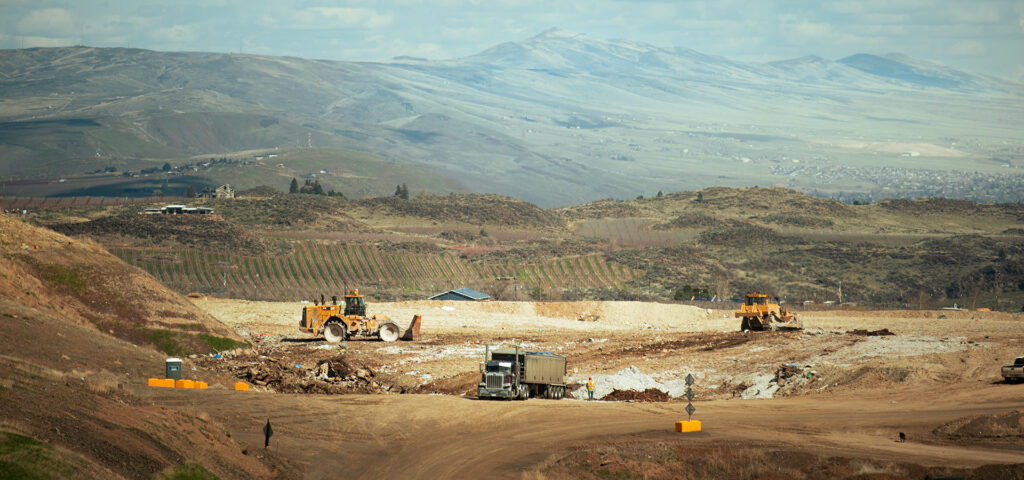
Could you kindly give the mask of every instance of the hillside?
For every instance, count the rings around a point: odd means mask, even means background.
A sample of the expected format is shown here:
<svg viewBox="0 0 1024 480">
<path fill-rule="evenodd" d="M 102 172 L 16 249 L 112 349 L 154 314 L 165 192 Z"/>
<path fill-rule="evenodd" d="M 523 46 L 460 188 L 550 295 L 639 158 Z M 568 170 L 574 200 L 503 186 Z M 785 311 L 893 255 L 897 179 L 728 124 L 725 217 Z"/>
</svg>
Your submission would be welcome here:
<svg viewBox="0 0 1024 480">
<path fill-rule="evenodd" d="M 76 47 L 0 51 L 0 67 L 7 73 L 0 85 L 0 174 L 22 178 L 56 178 L 112 166 L 126 170 L 161 166 L 164 161 L 258 150 L 342 149 L 373 154 L 396 167 L 413 165 L 438 177 L 413 188 L 438 193 L 467 190 L 512 196 L 546 207 L 713 186 L 781 185 L 826 196 L 873 199 L 942 196 L 993 202 L 1021 201 L 1024 139 L 1013 121 L 1024 87 L 1016 83 L 955 70 L 904 56 L 859 54 L 836 61 L 811 57 L 765 64 L 735 61 L 682 48 L 662 48 L 628 40 L 610 41 L 556 29 L 463 58 L 440 61 L 344 62 L 229 54 L 156 52 L 135 49 Z M 384 194 L 357 181 L 355 176 L 331 178 L 331 187 L 353 196 Z M 327 153 L 315 167 L 333 172 L 346 162 Z M 244 178 L 242 188 L 270 183 L 265 170 L 259 179 Z M 415 169 L 400 179 L 386 178 L 384 184 L 411 183 Z M 378 165 L 371 177 L 388 177 L 388 165 Z M 228 179 L 210 174 L 207 181 Z"/>
<path fill-rule="evenodd" d="M 214 207 L 218 215 L 195 218 L 137 215 L 143 206 L 70 209 L 66 205 L 29 214 L 33 222 L 96 239 L 129 264 L 136 265 L 179 292 L 238 298 L 296 300 L 356 287 L 371 289 L 377 299 L 421 299 L 448 288 L 467 286 L 501 299 L 624 299 L 673 300 L 715 296 L 729 299 L 751 290 L 770 291 L 792 302 L 836 302 L 841 281 L 844 302 L 872 305 L 965 305 L 1019 311 L 1023 302 L 1022 204 L 984 204 L 948 199 L 894 200 L 856 206 L 806 195 L 786 188 L 745 188 L 712 188 L 627 201 L 601 201 L 560 209 L 544 209 L 506 196 L 472 194 L 416 195 L 407 200 L 389 196 L 356 200 L 304 194 L 286 194 L 195 203 Z"/>
<path fill-rule="evenodd" d="M 231 329 L 141 271 L 118 260 L 93 241 L 72 239 L 4 215 L 0 217 L 0 345 L 0 390 L 5 401 L 0 402 L 0 442 L 3 458 L 1 471 L 13 478 L 30 478 L 41 473 L 66 478 L 150 478 L 157 474 L 191 470 L 211 472 L 221 478 L 273 477 L 276 465 L 271 459 L 260 461 L 246 455 L 224 426 L 200 414 L 157 405 L 138 396 L 148 377 L 161 377 L 167 355 L 187 355 L 244 346 L 239 336 Z M 187 378 L 204 378 L 215 387 L 230 381 L 220 374 L 201 368 L 187 373 Z"/>
<path fill-rule="evenodd" d="M 75 240 L 46 229 L 31 226 L 9 215 L 2 215 L 0 219 L 0 249 L 3 265 L 0 293 L 5 300 L 83 326 L 94 328 L 131 343 L 163 349 L 168 354 L 206 353 L 222 345 L 241 340 L 232 331 L 198 309 L 180 295 L 169 290 L 139 269 L 126 265 L 95 242 L 87 239 Z"/>
</svg>

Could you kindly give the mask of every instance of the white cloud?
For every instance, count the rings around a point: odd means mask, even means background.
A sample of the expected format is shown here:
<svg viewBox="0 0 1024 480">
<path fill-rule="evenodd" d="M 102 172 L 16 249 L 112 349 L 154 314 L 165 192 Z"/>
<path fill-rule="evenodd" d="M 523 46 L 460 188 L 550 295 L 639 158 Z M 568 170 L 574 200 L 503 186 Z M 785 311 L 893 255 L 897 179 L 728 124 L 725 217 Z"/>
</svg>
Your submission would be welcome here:
<svg viewBox="0 0 1024 480">
<path fill-rule="evenodd" d="M 60 8 L 46 8 L 48 9 L 36 10 L 31 12 L 19 21 L 16 27 L 17 33 L 27 34 L 44 35 L 48 36 L 65 34 L 68 35 L 74 34 L 76 30 L 72 13 L 68 10 Z"/>
<path fill-rule="evenodd" d="M 155 29 L 150 33 L 150 37 L 155 41 L 176 44 L 182 44 L 194 41 L 196 37 L 193 28 L 187 25 L 174 25 L 174 26 Z"/>
<path fill-rule="evenodd" d="M 814 38 L 820 38 L 830 36 L 832 33 L 832 29 L 831 25 L 823 23 L 800 22 L 791 26 L 794 32 L 800 36 Z"/>
<path fill-rule="evenodd" d="M 931 0 L 843 0 L 828 2 L 823 5 L 825 9 L 836 13 L 845 14 L 857 14 L 887 12 L 912 12 L 935 8 L 935 2 Z"/>
<path fill-rule="evenodd" d="M 288 27 L 297 29 L 308 30 L 343 28 L 358 28 L 377 29 L 390 26 L 393 21 L 393 16 L 389 14 L 382 14 L 368 8 L 330 7 L 314 7 L 294 12 L 291 18 L 292 22 Z"/>
<path fill-rule="evenodd" d="M 1016 69 L 1011 78 L 1019 82 L 1024 82 L 1024 65 L 1017 65 Z"/>
<path fill-rule="evenodd" d="M 450 27 L 442 29 L 441 34 L 443 38 L 451 40 L 458 40 L 460 41 L 480 39 L 483 35 L 484 31 L 482 29 L 475 27 Z"/>
<path fill-rule="evenodd" d="M 27 36 L 14 36 L 0 35 L 0 41 L 13 41 L 18 48 L 49 47 L 63 47 L 75 45 L 79 43 L 77 38 L 63 37 Z"/>
<path fill-rule="evenodd" d="M 432 43 L 421 43 L 408 50 L 410 55 L 418 57 L 432 58 L 436 58 L 440 56 L 442 50 L 439 45 Z"/>
<path fill-rule="evenodd" d="M 953 45 L 949 50 L 949 54 L 955 56 L 976 56 L 985 54 L 987 51 L 983 44 L 975 40 L 964 40 Z"/>
<path fill-rule="evenodd" d="M 958 8 L 953 12 L 955 20 L 959 23 L 993 23 L 998 22 L 1001 18 L 1001 13 L 999 8 L 994 5 L 977 2 L 971 2 L 969 6 L 965 5 Z"/>
</svg>

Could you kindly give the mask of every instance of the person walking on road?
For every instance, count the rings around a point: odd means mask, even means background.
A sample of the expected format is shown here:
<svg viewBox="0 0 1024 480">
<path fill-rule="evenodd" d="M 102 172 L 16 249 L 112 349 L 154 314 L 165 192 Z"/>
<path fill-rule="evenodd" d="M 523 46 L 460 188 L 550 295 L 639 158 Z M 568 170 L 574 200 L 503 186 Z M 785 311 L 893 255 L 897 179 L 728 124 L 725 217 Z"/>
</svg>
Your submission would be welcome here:
<svg viewBox="0 0 1024 480">
<path fill-rule="evenodd" d="M 595 387 L 593 382 L 592 377 L 588 377 L 587 388 L 589 399 L 591 402 L 594 398 L 594 391 Z"/>
</svg>

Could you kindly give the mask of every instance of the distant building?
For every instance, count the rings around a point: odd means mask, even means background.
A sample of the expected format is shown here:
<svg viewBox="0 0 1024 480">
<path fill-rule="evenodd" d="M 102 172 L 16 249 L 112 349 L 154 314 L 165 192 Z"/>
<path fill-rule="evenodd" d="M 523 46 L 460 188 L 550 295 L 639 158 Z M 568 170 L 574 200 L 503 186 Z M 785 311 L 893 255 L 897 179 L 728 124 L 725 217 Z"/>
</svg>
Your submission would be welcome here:
<svg viewBox="0 0 1024 480">
<path fill-rule="evenodd" d="M 470 301 L 486 301 L 490 300 L 490 296 L 484 293 L 468 288 L 459 288 L 438 294 L 429 298 L 431 300 L 447 300 Z"/>
<path fill-rule="evenodd" d="M 230 186 L 229 184 L 226 184 L 216 188 L 214 195 L 215 198 L 234 198 L 235 194 L 234 190 Z"/>
<path fill-rule="evenodd" d="M 211 208 L 203 207 L 189 207 L 179 204 L 175 204 L 171 205 L 168 205 L 161 208 L 148 208 L 143 211 L 144 214 L 190 215 L 206 215 L 211 214 L 215 211 Z"/>
<path fill-rule="evenodd" d="M 234 190 L 231 188 L 229 184 L 225 184 L 212 190 L 210 187 L 206 187 L 196 196 L 199 198 L 234 198 L 235 194 Z"/>
</svg>

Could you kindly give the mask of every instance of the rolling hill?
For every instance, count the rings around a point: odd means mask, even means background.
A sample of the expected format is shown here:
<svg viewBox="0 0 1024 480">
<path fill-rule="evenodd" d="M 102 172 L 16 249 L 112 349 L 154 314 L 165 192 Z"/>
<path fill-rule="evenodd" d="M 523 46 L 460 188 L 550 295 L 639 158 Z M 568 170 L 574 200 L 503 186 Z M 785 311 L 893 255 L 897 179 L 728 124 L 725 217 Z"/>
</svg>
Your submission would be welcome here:
<svg viewBox="0 0 1024 480">
<path fill-rule="evenodd" d="M 639 299 L 663 301 L 715 296 L 728 299 L 750 290 L 773 292 L 791 302 L 836 301 L 838 286 L 842 281 L 845 303 L 897 306 L 965 305 L 1018 311 L 1024 298 L 1024 253 L 1021 249 L 1023 213 L 1020 203 L 985 204 L 953 199 L 889 200 L 866 205 L 850 205 L 782 188 L 713 188 L 625 201 L 602 201 L 558 209 L 543 209 L 515 198 L 480 194 L 416 195 L 407 200 L 394 197 L 351 199 L 303 194 L 289 194 L 199 202 L 215 209 L 217 215 L 186 218 L 137 214 L 143 206 L 72 207 L 53 198 L 55 210 L 35 210 L 27 217 L 65 234 L 87 237 L 181 293 L 196 292 L 215 296 L 275 300 L 297 300 L 358 287 L 381 299 L 424 298 L 451 287 L 468 286 L 501 299 Z"/>
<path fill-rule="evenodd" d="M 151 377 L 162 377 L 165 358 L 233 349 L 246 345 L 234 331 L 137 268 L 125 264 L 93 242 L 77 240 L 27 224 L 8 215 L 0 215 L 0 360 L 0 392 L 4 400 L 0 406 L 1 474 L 10 478 L 154 478 L 158 475 L 213 474 L 221 478 L 270 477 L 274 461 L 252 461 L 224 427 L 195 411 L 178 410 L 140 398 L 138 390 Z M 221 374 L 200 368 L 184 373 L 186 378 L 230 381 Z"/>
<path fill-rule="evenodd" d="M 511 195 L 544 206 L 576 204 L 603 198 L 625 198 L 713 186 L 782 185 L 827 196 L 853 192 L 872 198 L 946 196 L 989 202 L 1020 201 L 1022 156 L 1018 109 L 1024 88 L 1020 84 L 965 72 L 898 55 L 857 54 L 837 61 L 811 57 L 768 63 L 739 62 L 682 48 L 663 48 L 625 40 L 607 41 L 555 28 L 522 41 L 502 44 L 468 57 L 434 62 L 402 57 L 389 62 L 345 62 L 248 55 L 158 52 L 133 49 L 83 47 L 0 51 L 0 155 L 0 174 L 10 177 L 58 177 L 113 165 L 127 170 L 159 165 L 169 159 L 276 148 L 341 148 L 374 154 L 388 163 L 423 166 L 477 192 Z"/>
</svg>

